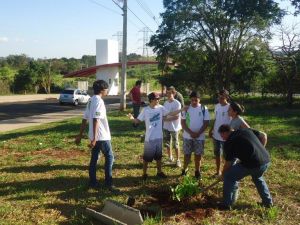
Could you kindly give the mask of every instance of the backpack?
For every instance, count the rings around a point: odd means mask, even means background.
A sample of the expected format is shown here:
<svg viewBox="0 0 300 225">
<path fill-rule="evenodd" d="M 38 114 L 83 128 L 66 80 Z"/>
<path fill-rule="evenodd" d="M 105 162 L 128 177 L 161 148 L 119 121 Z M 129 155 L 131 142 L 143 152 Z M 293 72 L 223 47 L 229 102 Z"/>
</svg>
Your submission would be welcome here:
<svg viewBox="0 0 300 225">
<path fill-rule="evenodd" d="M 201 103 L 201 108 L 203 116 L 203 120 L 204 120 L 205 114 L 205 105 L 202 105 Z"/>
</svg>

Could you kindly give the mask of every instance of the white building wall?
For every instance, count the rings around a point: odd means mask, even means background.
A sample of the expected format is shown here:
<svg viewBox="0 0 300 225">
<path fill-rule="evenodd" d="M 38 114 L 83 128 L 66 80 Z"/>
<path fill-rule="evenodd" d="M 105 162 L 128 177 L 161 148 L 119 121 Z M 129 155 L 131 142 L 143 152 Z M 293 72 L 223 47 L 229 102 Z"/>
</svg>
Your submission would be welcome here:
<svg viewBox="0 0 300 225">
<path fill-rule="evenodd" d="M 99 65 L 114 63 L 118 63 L 119 61 L 118 44 L 118 42 L 114 40 L 100 39 L 101 40 L 96 40 L 96 64 Z M 109 68 L 105 69 L 97 70 L 96 74 L 96 78 L 97 80 L 101 79 L 106 81 L 109 85 L 108 95 L 118 95 L 119 85 L 119 71 L 118 67 L 113 67 L 115 68 Z"/>
</svg>

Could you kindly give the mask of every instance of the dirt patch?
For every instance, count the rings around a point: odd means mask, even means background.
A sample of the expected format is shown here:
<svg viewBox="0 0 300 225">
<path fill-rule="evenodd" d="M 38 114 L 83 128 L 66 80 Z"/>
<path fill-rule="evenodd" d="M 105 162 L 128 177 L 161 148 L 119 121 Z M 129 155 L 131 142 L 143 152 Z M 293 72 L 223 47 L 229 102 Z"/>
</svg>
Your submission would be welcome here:
<svg viewBox="0 0 300 225">
<path fill-rule="evenodd" d="M 86 156 L 86 153 L 82 151 L 74 150 L 67 150 L 55 149 L 46 149 L 44 150 L 43 150 L 31 152 L 31 155 L 37 156 L 42 155 L 46 156 L 50 156 L 54 158 L 60 159 L 64 159 L 77 158 L 82 156 Z"/>
<path fill-rule="evenodd" d="M 142 199 L 136 203 L 135 207 L 139 209 L 141 213 L 144 218 L 151 217 L 155 217 L 161 214 L 163 215 L 165 222 L 169 220 L 173 217 L 177 221 L 184 221 L 189 220 L 192 224 L 196 223 L 197 224 L 205 218 L 213 216 L 216 207 L 219 200 L 216 196 L 210 196 L 202 194 L 190 198 L 184 199 L 180 202 L 172 199 L 172 195 L 171 190 L 165 189 L 163 190 L 157 190 L 150 194 L 149 196 Z"/>
</svg>

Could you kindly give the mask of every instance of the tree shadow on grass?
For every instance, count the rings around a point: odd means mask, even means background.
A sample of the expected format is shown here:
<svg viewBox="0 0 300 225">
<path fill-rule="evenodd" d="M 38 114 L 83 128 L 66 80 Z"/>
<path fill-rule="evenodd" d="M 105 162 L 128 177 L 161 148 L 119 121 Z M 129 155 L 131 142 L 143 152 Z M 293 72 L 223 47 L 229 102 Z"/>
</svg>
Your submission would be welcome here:
<svg viewBox="0 0 300 225">
<path fill-rule="evenodd" d="M 12 167 L 8 167 L 0 169 L 0 172 L 15 173 L 20 173 L 24 172 L 31 173 L 40 173 L 58 170 L 82 170 L 86 171 L 88 170 L 88 166 L 78 165 L 36 165 L 34 166 L 28 166 Z"/>
<path fill-rule="evenodd" d="M 12 197 L 8 197 L 7 200 L 12 201 L 29 201 L 34 199 L 38 199 L 41 197 L 40 192 L 53 196 L 51 198 L 55 198 L 58 200 L 52 200 L 53 203 L 42 204 L 41 207 L 44 208 L 53 209 L 58 211 L 68 220 L 58 224 L 92 224 L 98 224 L 100 223 L 86 215 L 85 209 L 89 204 L 94 205 L 98 205 L 106 199 L 115 196 L 114 194 L 105 189 L 91 190 L 87 187 L 88 180 L 80 177 L 57 177 L 59 178 L 47 179 L 43 179 L 20 182 L 13 182 L 2 184 L 0 184 L 0 196 L 14 195 Z M 38 194 L 25 194 L 35 192 Z M 74 204 L 69 204 L 70 200 Z M 64 203 L 58 203 L 56 202 L 63 202 Z"/>
<path fill-rule="evenodd" d="M 102 201 L 104 199 L 108 197 L 112 197 L 114 194 L 110 192 L 106 189 L 102 187 L 96 190 L 89 191 L 88 182 L 88 178 L 78 177 L 70 177 L 66 176 L 64 177 L 59 177 L 48 179 L 42 179 L 26 181 L 17 182 L 13 182 L 0 184 L 0 196 L 7 196 L 13 194 L 15 195 L 15 197 L 7 198 L 13 200 L 28 200 L 32 199 L 32 194 L 26 195 L 27 192 L 48 193 L 53 191 L 53 195 L 62 200 L 66 200 L 68 201 L 72 199 L 76 201 L 92 198 Z M 26 193 L 23 196 L 22 193 Z"/>
<path fill-rule="evenodd" d="M 62 138 L 64 137 L 68 137 L 73 139 L 79 132 L 80 126 L 80 121 L 77 119 L 72 119 L 66 121 L 56 122 L 50 127 L 46 128 L 40 127 L 35 127 L 24 130 L 17 131 L 5 133 L 0 135 L 0 141 L 5 141 L 22 137 L 27 136 L 39 136 L 44 134 L 46 135 L 50 133 L 60 134 Z M 143 132 L 143 125 L 136 129 L 132 127 L 132 123 L 130 121 L 117 119 L 110 119 L 109 124 L 111 131 L 112 137 L 132 137 L 135 132 Z"/>
<path fill-rule="evenodd" d="M 37 128 L 32 128 L 29 130 L 23 130 L 15 132 L 16 131 L 3 134 L 1 134 L 0 139 L 0 141 L 14 139 L 25 136 L 38 136 L 44 134 L 53 133 L 60 134 L 63 136 L 62 137 L 71 135 L 73 136 L 79 132 L 79 124 L 75 123 L 73 120 L 69 122 L 64 121 L 55 123 L 54 127 L 44 128 L 39 127 Z"/>
</svg>

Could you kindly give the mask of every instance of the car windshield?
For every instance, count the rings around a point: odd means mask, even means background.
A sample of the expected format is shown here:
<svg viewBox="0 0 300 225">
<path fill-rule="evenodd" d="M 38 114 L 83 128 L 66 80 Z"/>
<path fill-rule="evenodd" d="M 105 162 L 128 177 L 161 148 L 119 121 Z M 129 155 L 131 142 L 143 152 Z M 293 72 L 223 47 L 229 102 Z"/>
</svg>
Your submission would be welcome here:
<svg viewBox="0 0 300 225">
<path fill-rule="evenodd" d="M 60 93 L 63 94 L 73 94 L 74 92 L 74 90 L 64 90 Z"/>
</svg>

